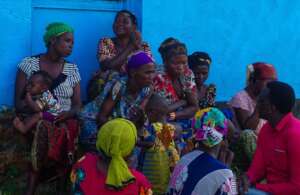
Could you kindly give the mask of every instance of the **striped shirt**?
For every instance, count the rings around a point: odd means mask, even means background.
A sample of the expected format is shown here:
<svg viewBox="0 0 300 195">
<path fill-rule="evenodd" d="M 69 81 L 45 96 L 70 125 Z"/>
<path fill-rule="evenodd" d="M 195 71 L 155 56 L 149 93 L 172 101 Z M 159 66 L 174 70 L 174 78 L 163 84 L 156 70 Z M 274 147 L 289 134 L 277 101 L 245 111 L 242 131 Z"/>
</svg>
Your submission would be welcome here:
<svg viewBox="0 0 300 195">
<path fill-rule="evenodd" d="M 80 81 L 81 80 L 78 68 L 76 64 L 68 63 L 70 62 L 65 62 L 64 65 L 62 73 L 66 75 L 67 77 L 65 81 L 55 88 L 53 92 L 62 108 L 63 111 L 68 111 L 71 109 L 72 103 L 71 99 L 73 95 L 73 89 Z M 28 80 L 31 75 L 36 71 L 40 71 L 40 56 L 35 56 L 31 57 L 28 57 L 24 58 L 18 66 L 19 69 L 26 74 L 27 80 Z"/>
</svg>

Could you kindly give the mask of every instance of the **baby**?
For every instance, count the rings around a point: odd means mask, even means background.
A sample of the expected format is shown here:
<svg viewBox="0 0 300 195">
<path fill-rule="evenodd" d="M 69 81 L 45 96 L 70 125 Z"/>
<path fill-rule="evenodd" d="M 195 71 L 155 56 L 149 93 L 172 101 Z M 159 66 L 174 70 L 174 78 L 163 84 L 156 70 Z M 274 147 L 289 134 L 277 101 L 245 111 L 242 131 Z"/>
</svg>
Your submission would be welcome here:
<svg viewBox="0 0 300 195">
<path fill-rule="evenodd" d="M 14 127 L 22 133 L 25 134 L 32 128 L 35 126 L 40 119 L 44 119 L 49 121 L 54 122 L 57 116 L 62 112 L 61 107 L 57 100 L 49 90 L 52 85 L 53 81 L 51 77 L 47 72 L 43 71 L 37 71 L 32 74 L 26 86 L 26 90 L 25 101 L 28 107 L 32 114 L 24 119 L 23 121 L 18 117 L 15 118 L 13 122 Z"/>
</svg>

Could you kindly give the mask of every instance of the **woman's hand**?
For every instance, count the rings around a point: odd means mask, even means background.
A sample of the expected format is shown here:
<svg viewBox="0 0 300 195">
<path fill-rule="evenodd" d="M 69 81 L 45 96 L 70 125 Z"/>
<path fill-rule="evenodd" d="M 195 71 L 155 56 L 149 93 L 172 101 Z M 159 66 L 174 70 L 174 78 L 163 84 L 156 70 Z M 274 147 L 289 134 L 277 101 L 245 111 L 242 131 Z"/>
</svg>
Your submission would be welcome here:
<svg viewBox="0 0 300 195">
<path fill-rule="evenodd" d="M 133 31 L 131 34 L 130 39 L 130 43 L 133 45 L 136 50 L 140 49 L 141 47 L 142 40 L 141 33 L 138 31 Z"/>
<path fill-rule="evenodd" d="M 187 101 L 185 100 L 180 100 L 168 106 L 168 111 L 171 112 L 175 112 L 178 108 L 185 107 L 187 105 Z"/>
<path fill-rule="evenodd" d="M 65 112 L 61 112 L 57 117 L 55 121 L 56 122 L 62 122 L 72 117 L 73 117 L 73 113 L 69 111 L 63 111 Z"/>
<path fill-rule="evenodd" d="M 242 174 L 238 183 L 239 194 L 243 195 L 248 192 L 248 188 L 249 190 L 251 183 L 250 185 L 250 181 L 247 175 L 245 174 L 243 174 L 243 176 Z"/>
</svg>

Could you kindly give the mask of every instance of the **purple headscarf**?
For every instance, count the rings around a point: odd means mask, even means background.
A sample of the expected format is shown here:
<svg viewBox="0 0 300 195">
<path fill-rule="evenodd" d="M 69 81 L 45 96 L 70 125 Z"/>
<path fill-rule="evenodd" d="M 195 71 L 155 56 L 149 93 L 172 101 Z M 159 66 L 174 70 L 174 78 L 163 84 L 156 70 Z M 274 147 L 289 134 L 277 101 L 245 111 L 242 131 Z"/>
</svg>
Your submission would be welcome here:
<svg viewBox="0 0 300 195">
<path fill-rule="evenodd" d="M 127 71 L 134 69 L 138 69 L 139 68 L 143 65 L 151 63 L 154 63 L 154 60 L 146 53 L 142 51 L 139 51 L 139 52 L 132 54 L 129 58 L 127 64 Z"/>
</svg>

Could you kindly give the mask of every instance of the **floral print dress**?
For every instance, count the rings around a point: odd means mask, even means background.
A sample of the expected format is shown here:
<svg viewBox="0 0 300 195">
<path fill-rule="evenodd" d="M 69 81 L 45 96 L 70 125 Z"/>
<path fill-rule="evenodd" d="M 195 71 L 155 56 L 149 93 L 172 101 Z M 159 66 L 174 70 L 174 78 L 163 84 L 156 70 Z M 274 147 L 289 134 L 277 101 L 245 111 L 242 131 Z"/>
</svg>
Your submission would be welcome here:
<svg viewBox="0 0 300 195">
<path fill-rule="evenodd" d="M 121 76 L 127 75 L 126 74 L 126 65 L 127 61 L 120 67 L 122 68 L 118 71 L 112 70 L 100 70 L 98 74 L 90 81 L 88 89 L 88 95 L 90 100 L 92 100 L 97 96 L 98 96 L 101 91 L 107 82 L 108 82 Z M 97 56 L 98 61 L 100 64 L 105 61 L 113 58 L 120 54 L 120 52 L 117 48 L 113 38 L 103 38 L 99 40 Z M 141 50 L 145 52 L 150 56 L 152 56 L 151 51 L 149 45 L 145 42 L 143 42 L 142 45 Z"/>
<path fill-rule="evenodd" d="M 196 87 L 195 78 L 193 73 L 189 68 L 185 68 L 184 73 L 179 79 L 182 87 L 182 94 L 178 94 L 175 89 L 173 85 L 171 76 L 166 72 L 162 72 L 158 73 L 154 79 L 154 89 L 156 92 L 167 100 L 168 104 L 172 104 L 180 100 L 185 98 L 185 94 L 188 93 L 196 93 Z"/>
<path fill-rule="evenodd" d="M 80 113 L 80 118 L 82 121 L 82 128 L 80 138 L 80 143 L 89 145 L 94 147 L 95 145 L 98 128 L 97 126 L 96 119 L 99 112 L 103 103 L 110 93 L 112 95 L 112 99 L 117 102 L 116 103 L 110 117 L 111 119 L 120 117 L 130 119 L 133 114 L 136 110 L 136 108 L 140 108 L 145 103 L 152 93 L 152 89 L 149 87 L 144 87 L 135 98 L 128 94 L 127 86 L 127 82 L 128 78 L 126 77 L 122 77 L 118 79 L 114 79 L 106 84 L 101 94 L 97 96 L 94 100 L 84 106 Z"/>
<path fill-rule="evenodd" d="M 169 105 L 176 103 L 176 102 L 186 98 L 186 94 L 191 93 L 196 94 L 196 87 L 195 78 L 193 72 L 187 67 L 186 67 L 183 74 L 179 79 L 180 85 L 181 83 L 182 91 L 180 95 L 176 90 L 173 85 L 171 76 L 166 72 L 164 72 L 158 73 L 154 79 L 154 91 L 160 95 L 160 96 L 164 97 Z M 180 154 L 183 149 L 190 151 L 193 147 L 192 141 L 191 140 L 193 135 L 191 127 L 191 119 L 183 119 L 179 120 L 173 121 L 180 125 L 182 129 L 181 137 L 177 142 L 177 146 L 179 150 Z M 178 110 L 179 110 L 183 108 L 179 108 Z"/>
</svg>

